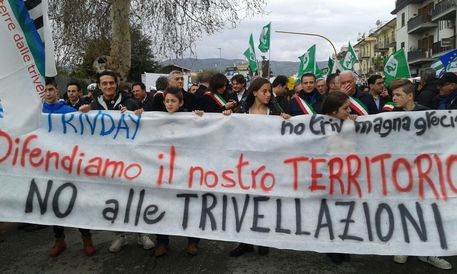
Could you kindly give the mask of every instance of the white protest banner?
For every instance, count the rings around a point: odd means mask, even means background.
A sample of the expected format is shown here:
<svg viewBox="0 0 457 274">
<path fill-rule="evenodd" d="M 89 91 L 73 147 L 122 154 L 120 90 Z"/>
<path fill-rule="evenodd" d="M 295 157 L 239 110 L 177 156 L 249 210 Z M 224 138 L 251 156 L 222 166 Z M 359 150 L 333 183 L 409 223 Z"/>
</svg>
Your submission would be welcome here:
<svg viewBox="0 0 457 274">
<path fill-rule="evenodd" d="M 27 133 L 39 127 L 39 116 L 41 112 L 41 101 L 40 97 L 44 97 L 45 87 L 44 81 L 45 61 L 44 45 L 31 19 L 23 1 L 0 1 L 0 14 L 2 19 L 0 21 L 0 50 L 2 58 L 0 68 L 0 97 L 4 112 L 4 117 L 0 121 L 0 128 L 16 135 Z"/>
<path fill-rule="evenodd" d="M 41 128 L 29 134 L 15 138 L 0 130 L 0 221 L 28 222 L 119 231 L 129 231 L 188 236 L 227 241 L 240 241 L 265 246 L 291 249 L 368 254 L 457 255 L 457 213 L 457 148 L 456 137 L 457 111 L 429 111 L 408 113 L 389 113 L 360 117 L 355 121 L 342 121 L 319 115 L 304 115 L 285 120 L 275 116 L 205 114 L 202 118 L 190 113 L 146 113 L 139 117 L 131 113 L 103 112 L 56 114 L 43 115 Z"/>
</svg>

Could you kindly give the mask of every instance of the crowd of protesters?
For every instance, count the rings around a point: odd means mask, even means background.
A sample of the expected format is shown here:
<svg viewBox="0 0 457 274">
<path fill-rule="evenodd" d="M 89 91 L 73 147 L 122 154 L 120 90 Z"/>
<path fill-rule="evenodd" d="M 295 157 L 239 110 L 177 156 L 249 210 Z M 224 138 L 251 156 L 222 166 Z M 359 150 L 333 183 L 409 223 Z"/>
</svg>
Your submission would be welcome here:
<svg viewBox="0 0 457 274">
<path fill-rule="evenodd" d="M 91 110 L 104 110 L 131 111 L 138 115 L 146 111 L 183 112 L 194 112 L 198 115 L 208 112 L 229 115 L 233 113 L 240 113 L 264 115 L 281 115 L 285 120 L 291 116 L 311 114 L 315 113 L 328 115 L 338 119 L 355 119 L 361 115 L 371 115 L 386 111 L 411 111 L 457 109 L 457 74 L 445 73 L 438 79 L 433 67 L 421 71 L 421 81 L 415 85 L 407 79 L 396 79 L 386 88 L 382 75 L 371 75 L 364 86 L 357 85 L 357 75 L 350 71 L 331 74 L 325 79 L 316 79 L 315 74 L 305 73 L 297 82 L 293 90 L 288 90 L 288 77 L 279 74 L 271 83 L 267 79 L 254 77 L 249 84 L 242 75 L 236 75 L 229 80 L 224 74 L 217 73 L 185 91 L 183 73 L 179 71 L 172 71 L 167 78 L 161 77 L 157 80 L 155 93 L 147 92 L 144 84 L 140 82 L 132 84 L 130 89 L 120 89 L 116 72 L 106 70 L 98 73 L 96 83 L 87 86 L 88 94 L 83 96 L 81 86 L 75 82 L 67 83 L 65 100 L 60 100 L 57 86 L 51 78 L 46 80 L 46 93 L 43 109 L 45 113 L 65 113 L 75 111 L 87 112 Z M 56 240 L 49 254 L 53 257 L 57 256 L 66 249 L 63 227 L 53 226 Z M 157 235 L 157 246 L 154 251 L 156 258 L 164 255 L 168 252 L 169 239 L 168 235 Z M 92 243 L 90 231 L 80 228 L 83 241 L 84 251 L 87 256 L 95 255 L 95 249 Z M 109 248 L 110 252 L 118 252 L 128 241 L 126 233 L 116 233 Z M 440 269 L 452 269 L 451 264 L 442 258 L 430 256 L 418 258 Z M 241 243 L 228 254 L 234 258 L 255 250 L 253 245 Z M 156 246 L 147 234 L 137 234 L 138 244 L 148 250 Z M 186 252 L 190 255 L 197 255 L 199 239 L 189 237 Z M 351 258 L 346 254 L 331 253 L 327 254 L 332 262 L 339 264 Z M 406 264 L 407 256 L 394 256 L 394 262 Z M 267 255 L 269 251 L 268 247 L 258 247 L 259 255 Z"/>
</svg>

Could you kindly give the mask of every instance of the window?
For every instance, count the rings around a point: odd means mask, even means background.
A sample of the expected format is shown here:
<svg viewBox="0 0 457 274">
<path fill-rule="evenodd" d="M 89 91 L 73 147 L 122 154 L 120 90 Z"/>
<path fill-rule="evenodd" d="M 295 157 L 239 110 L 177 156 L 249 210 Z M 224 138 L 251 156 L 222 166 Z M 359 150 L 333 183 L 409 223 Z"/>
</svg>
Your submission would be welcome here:
<svg viewBox="0 0 457 274">
<path fill-rule="evenodd" d="M 402 13 L 401 16 L 401 27 L 404 27 L 405 25 L 405 13 Z"/>
<path fill-rule="evenodd" d="M 405 42 L 401 42 L 401 48 L 405 48 Z"/>
</svg>

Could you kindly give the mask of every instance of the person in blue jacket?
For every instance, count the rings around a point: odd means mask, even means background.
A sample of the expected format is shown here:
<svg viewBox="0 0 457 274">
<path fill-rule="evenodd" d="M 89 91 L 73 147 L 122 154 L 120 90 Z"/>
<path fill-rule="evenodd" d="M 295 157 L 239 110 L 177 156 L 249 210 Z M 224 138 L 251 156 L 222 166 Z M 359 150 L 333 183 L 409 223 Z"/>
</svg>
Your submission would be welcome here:
<svg viewBox="0 0 457 274">
<path fill-rule="evenodd" d="M 76 110 L 63 101 L 59 101 L 59 92 L 56 84 L 53 80 L 49 79 L 46 79 L 45 92 L 45 96 L 43 104 L 42 112 L 45 113 L 64 113 L 75 112 Z"/>
<path fill-rule="evenodd" d="M 69 106 L 63 101 L 59 101 L 59 91 L 55 82 L 51 79 L 46 79 L 45 90 L 45 96 L 43 104 L 42 113 L 58 113 L 62 114 L 76 111 L 75 109 Z M 55 235 L 55 243 L 49 253 L 49 257 L 56 257 L 62 253 L 66 248 L 67 246 L 65 242 L 64 227 L 60 226 L 53 226 L 53 231 Z M 83 251 L 86 256 L 91 256 L 95 254 L 96 250 L 92 242 L 90 230 L 79 228 L 83 243 Z"/>
</svg>

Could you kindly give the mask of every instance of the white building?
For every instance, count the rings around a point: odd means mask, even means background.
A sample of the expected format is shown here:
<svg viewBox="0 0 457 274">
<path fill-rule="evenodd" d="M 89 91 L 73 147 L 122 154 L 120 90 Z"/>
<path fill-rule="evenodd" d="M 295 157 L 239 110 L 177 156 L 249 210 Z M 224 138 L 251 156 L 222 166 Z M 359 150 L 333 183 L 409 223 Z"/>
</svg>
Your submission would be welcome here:
<svg viewBox="0 0 457 274">
<path fill-rule="evenodd" d="M 396 37 L 397 49 L 404 48 L 410 67 L 412 76 L 416 76 L 422 68 L 429 67 L 432 62 L 438 57 L 450 51 L 455 49 L 456 41 L 456 14 L 457 0 L 397 0 L 395 8 L 391 13 L 395 15 L 397 19 L 396 30 Z"/>
<path fill-rule="evenodd" d="M 358 38 L 358 42 L 354 45 L 354 49 L 358 52 L 360 68 L 359 74 L 366 78 L 373 74 L 383 74 L 384 65 L 383 61 L 390 55 L 396 51 L 395 35 L 396 23 L 396 19 L 394 18 L 384 23 L 378 20 L 376 23 L 377 27 L 369 32 L 368 36 L 363 35 Z"/>
</svg>

